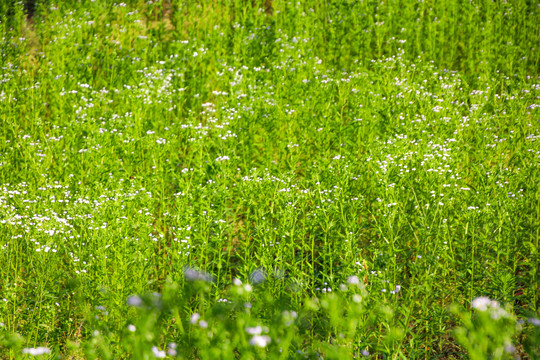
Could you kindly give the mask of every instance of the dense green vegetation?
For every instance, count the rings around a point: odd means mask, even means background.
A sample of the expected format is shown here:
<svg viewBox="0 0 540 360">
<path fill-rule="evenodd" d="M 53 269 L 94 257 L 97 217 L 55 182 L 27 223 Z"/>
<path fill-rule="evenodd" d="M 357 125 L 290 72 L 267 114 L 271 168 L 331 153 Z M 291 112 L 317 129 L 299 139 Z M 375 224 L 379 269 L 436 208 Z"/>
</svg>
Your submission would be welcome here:
<svg viewBox="0 0 540 360">
<path fill-rule="evenodd" d="M 508 359 L 540 356 L 539 284 L 540 190 L 540 6 L 536 1 L 392 0 L 347 1 L 217 0 L 106 1 L 2 1 L 0 12 L 0 358 L 131 358 L 242 359 L 277 358 Z"/>
</svg>

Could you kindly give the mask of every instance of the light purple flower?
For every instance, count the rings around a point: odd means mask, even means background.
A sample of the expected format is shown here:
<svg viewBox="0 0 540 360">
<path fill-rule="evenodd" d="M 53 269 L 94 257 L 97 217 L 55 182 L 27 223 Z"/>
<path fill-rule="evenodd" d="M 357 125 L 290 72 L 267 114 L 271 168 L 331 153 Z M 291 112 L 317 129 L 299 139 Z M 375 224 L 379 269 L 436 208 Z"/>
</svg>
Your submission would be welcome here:
<svg viewBox="0 0 540 360">
<path fill-rule="evenodd" d="M 131 295 L 133 296 L 128 297 L 126 301 L 127 304 L 131 306 L 137 307 L 141 307 L 143 305 L 143 301 L 140 296 L 136 295 Z"/>
</svg>

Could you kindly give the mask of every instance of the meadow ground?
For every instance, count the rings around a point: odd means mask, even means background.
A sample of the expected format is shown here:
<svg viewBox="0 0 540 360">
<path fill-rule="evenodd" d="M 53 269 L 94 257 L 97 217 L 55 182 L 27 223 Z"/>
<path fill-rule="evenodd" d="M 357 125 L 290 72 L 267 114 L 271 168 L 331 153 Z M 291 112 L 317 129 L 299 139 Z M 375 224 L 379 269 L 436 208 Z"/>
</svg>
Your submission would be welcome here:
<svg viewBox="0 0 540 360">
<path fill-rule="evenodd" d="M 392 0 L 359 1 L 208 0 L 42 1 L 2 1 L 0 12 L 0 358 L 56 358 L 313 359 L 507 359 L 540 357 L 539 283 L 540 191 L 540 6 L 536 1 Z"/>
</svg>

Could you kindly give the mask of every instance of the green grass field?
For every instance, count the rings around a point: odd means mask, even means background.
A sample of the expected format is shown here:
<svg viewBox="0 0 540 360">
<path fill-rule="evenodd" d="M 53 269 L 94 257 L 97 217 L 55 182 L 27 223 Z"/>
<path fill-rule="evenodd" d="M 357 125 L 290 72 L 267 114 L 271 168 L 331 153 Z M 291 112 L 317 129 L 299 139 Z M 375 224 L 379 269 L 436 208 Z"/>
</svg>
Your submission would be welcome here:
<svg viewBox="0 0 540 360">
<path fill-rule="evenodd" d="M 126 0 L 123 4 L 105 0 L 20 1 L 0 1 L 0 359 L 148 359 L 159 358 L 204 359 L 540 359 L 540 111 L 540 4 L 532 0 L 357 0 L 325 1 L 241 0 Z"/>
</svg>

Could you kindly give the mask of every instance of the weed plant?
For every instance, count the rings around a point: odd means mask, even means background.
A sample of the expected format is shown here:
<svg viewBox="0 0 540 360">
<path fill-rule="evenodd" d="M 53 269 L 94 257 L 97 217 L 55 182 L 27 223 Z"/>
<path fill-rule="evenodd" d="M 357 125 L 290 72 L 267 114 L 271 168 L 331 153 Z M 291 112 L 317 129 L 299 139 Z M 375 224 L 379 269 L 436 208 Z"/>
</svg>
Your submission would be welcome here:
<svg viewBox="0 0 540 360">
<path fill-rule="evenodd" d="M 540 7 L 535 1 L 395 0 L 352 1 L 130 0 L 121 3 L 103 0 L 7 1 L 0 4 L 0 358 L 82 358 L 283 359 L 294 358 L 491 359 L 538 358 L 540 342 L 539 298 L 540 176 Z"/>
</svg>

